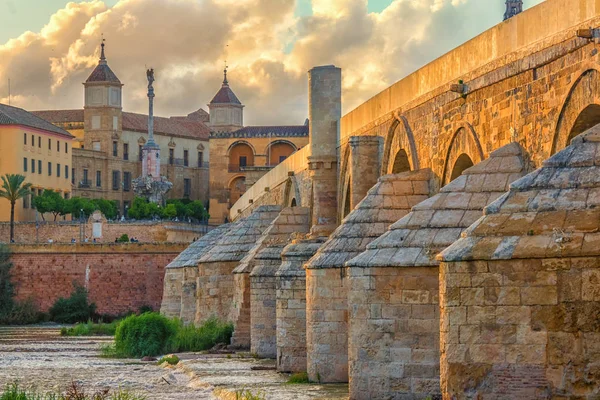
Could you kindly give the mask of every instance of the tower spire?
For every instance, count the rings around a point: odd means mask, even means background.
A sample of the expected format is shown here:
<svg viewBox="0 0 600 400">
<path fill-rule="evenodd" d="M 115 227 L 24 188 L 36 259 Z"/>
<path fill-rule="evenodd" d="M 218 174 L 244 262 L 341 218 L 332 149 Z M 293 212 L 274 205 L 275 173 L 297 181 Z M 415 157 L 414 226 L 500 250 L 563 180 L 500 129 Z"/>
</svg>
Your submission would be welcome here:
<svg viewBox="0 0 600 400">
<path fill-rule="evenodd" d="M 224 76 L 223 85 L 228 85 L 227 74 L 228 67 L 229 66 L 225 65 L 224 70 Z"/>
<path fill-rule="evenodd" d="M 506 10 L 504 16 L 504 20 L 506 20 L 520 13 L 523 9 L 523 1 L 521 0 L 506 0 Z"/>
<path fill-rule="evenodd" d="M 100 63 L 106 64 L 105 49 L 105 40 L 106 39 L 102 38 L 101 47 Z"/>
</svg>

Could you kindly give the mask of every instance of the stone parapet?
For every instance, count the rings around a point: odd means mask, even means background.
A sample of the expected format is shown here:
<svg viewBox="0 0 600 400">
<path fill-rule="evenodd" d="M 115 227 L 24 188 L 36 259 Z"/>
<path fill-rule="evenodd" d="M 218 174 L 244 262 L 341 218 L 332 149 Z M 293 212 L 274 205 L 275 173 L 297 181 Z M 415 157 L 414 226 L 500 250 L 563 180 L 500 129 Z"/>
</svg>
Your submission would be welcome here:
<svg viewBox="0 0 600 400">
<path fill-rule="evenodd" d="M 306 321 L 306 273 L 303 267 L 304 263 L 310 259 L 324 242 L 324 238 L 308 240 L 298 240 L 285 247 L 281 253 L 282 261 L 280 268 L 276 273 L 276 308 L 277 330 L 277 370 L 281 372 L 305 372 L 307 368 Z"/>
</svg>

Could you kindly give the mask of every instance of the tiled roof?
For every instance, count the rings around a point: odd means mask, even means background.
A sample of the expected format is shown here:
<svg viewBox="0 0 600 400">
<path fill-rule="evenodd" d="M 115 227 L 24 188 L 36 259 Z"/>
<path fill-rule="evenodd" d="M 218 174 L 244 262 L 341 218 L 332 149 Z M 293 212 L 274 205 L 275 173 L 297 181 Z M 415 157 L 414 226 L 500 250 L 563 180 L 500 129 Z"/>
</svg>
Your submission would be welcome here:
<svg viewBox="0 0 600 400">
<path fill-rule="evenodd" d="M 203 122 L 209 122 L 210 120 L 210 114 L 203 109 L 201 108 L 189 114 L 186 116 L 173 116 L 169 118 L 173 119 L 180 120 L 184 119 Z"/>
<path fill-rule="evenodd" d="M 571 145 L 546 160 L 540 168 L 511 184 L 510 191 L 485 208 L 483 217 L 468 228 L 461 239 L 443 251 L 437 258 L 442 261 L 522 259 L 563 257 L 596 256 L 600 255 L 600 153 L 600 124 L 572 140 Z"/>
<path fill-rule="evenodd" d="M 232 104 L 241 105 L 240 101 L 232 91 L 227 83 L 224 83 L 220 89 L 211 101 L 210 104 Z"/>
<path fill-rule="evenodd" d="M 230 224 L 224 224 L 215 228 L 191 244 L 170 263 L 168 264 L 166 268 L 180 268 L 197 266 L 199 260 L 217 241 L 222 235 L 230 229 L 234 229 L 237 223 L 232 223 Z"/>
<path fill-rule="evenodd" d="M 196 120 L 174 118 L 156 117 L 155 115 L 154 120 L 155 125 L 154 130 L 156 134 L 169 135 L 207 140 L 209 138 L 210 130 L 204 123 Z M 57 110 L 35 111 L 32 113 L 52 123 L 79 122 L 84 122 L 84 111 L 75 109 L 77 110 Z M 122 114 L 122 127 L 123 131 L 130 131 L 147 133 L 148 116 L 143 114 L 124 112 Z"/>
<path fill-rule="evenodd" d="M 74 138 L 71 134 L 63 129 L 54 125 L 34 114 L 19 108 L 3 104 L 0 104 L 0 125 L 20 125 L 43 130 L 59 134 L 69 138 Z"/>
<path fill-rule="evenodd" d="M 106 63 L 102 63 L 98 64 L 86 81 L 86 83 L 93 82 L 107 82 L 121 84 L 120 80 L 117 77 Z"/>
<path fill-rule="evenodd" d="M 251 214 L 247 217 L 240 220 L 238 225 L 222 236 L 217 242 L 199 261 L 199 263 L 221 262 L 234 261 L 241 261 L 248 252 L 252 249 L 259 238 L 281 211 L 281 206 L 269 205 L 271 206 L 260 206 Z"/>
<path fill-rule="evenodd" d="M 411 207 L 428 198 L 430 190 L 429 185 L 431 177 L 431 170 L 423 169 L 418 171 L 382 176 L 374 187 L 370 189 L 367 195 L 347 217 L 305 266 L 310 269 L 343 267 L 345 263 L 365 250 L 368 244 L 386 232 L 389 226 L 410 212 Z"/>
<path fill-rule="evenodd" d="M 367 246 L 367 250 L 346 264 L 349 266 L 367 267 L 437 266 L 436 255 L 457 240 L 465 229 L 482 216 L 483 207 L 499 197 L 508 189 L 510 183 L 524 176 L 525 170 L 521 147 L 514 142 L 491 153 L 489 158 L 464 171 L 462 175 L 441 189 L 440 193 L 416 205 L 409 214 L 391 226 L 388 232 Z"/>
<path fill-rule="evenodd" d="M 309 125 L 292 125 L 290 126 L 248 126 L 232 132 L 225 132 L 213 133 L 212 136 L 216 138 L 223 137 L 255 138 L 256 137 L 299 137 L 308 136 L 309 132 Z"/>
</svg>

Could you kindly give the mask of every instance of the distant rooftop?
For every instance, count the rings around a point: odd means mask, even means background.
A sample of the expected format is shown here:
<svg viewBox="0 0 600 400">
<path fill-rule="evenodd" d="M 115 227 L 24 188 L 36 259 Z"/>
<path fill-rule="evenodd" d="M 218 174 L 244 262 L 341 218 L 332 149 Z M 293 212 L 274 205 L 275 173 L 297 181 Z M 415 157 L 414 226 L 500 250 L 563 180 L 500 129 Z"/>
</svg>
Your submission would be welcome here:
<svg viewBox="0 0 600 400">
<path fill-rule="evenodd" d="M 120 80 L 117 77 L 107 64 L 104 49 L 105 44 L 103 42 L 101 45 L 101 54 L 99 62 L 97 66 L 90 75 L 86 81 L 86 83 L 93 82 L 107 82 L 121 84 Z"/>
<path fill-rule="evenodd" d="M 71 134 L 65 130 L 56 126 L 44 119 L 34 114 L 19 108 L 3 104 L 0 104 L 0 125 L 20 125 L 47 131 L 55 133 L 70 138 L 74 138 Z"/>
<path fill-rule="evenodd" d="M 248 126 L 232 132 L 223 132 L 213 133 L 211 137 L 238 137 L 242 138 L 257 137 L 297 137 L 308 136 L 309 132 L 309 125 L 293 125 L 291 126 Z"/>
</svg>

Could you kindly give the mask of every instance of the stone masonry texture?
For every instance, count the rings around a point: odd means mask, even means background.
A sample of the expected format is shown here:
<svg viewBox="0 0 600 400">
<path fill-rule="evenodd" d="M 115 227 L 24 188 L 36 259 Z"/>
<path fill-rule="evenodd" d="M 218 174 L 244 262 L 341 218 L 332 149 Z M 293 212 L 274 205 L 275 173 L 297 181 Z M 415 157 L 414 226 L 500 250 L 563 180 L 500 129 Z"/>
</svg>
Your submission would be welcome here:
<svg viewBox="0 0 600 400">
<path fill-rule="evenodd" d="M 515 142 L 492 152 L 489 158 L 465 171 L 436 195 L 413 207 L 410 213 L 391 226 L 386 233 L 369 244 L 366 251 L 348 263 L 350 324 L 349 341 L 350 390 L 353 400 L 381 397 L 424 398 L 439 395 L 439 349 L 438 264 L 435 255 L 458 239 L 461 232 L 482 216 L 483 207 L 503 194 L 509 187 L 510 183 L 523 176 L 526 164 L 521 147 Z"/>
<path fill-rule="evenodd" d="M 384 233 L 390 225 L 408 213 L 411 207 L 426 199 L 429 195 L 430 170 L 423 170 L 384 177 L 370 190 L 364 200 L 343 220 L 341 224 L 306 265 L 307 309 L 307 363 L 309 376 L 312 380 L 324 382 L 348 382 L 348 299 L 346 274 L 344 263 L 366 249 L 367 244 Z"/>
<path fill-rule="evenodd" d="M 600 397 L 598 357 L 600 303 L 598 298 L 600 255 L 600 125 L 573 139 L 571 145 L 544 162 L 542 167 L 512 184 L 510 191 L 485 208 L 485 216 L 470 227 L 461 238 L 437 257 L 442 261 L 440 277 L 441 333 L 441 386 L 444 399 L 463 398 L 502 399 L 550 398 L 588 399 Z"/>
</svg>

